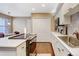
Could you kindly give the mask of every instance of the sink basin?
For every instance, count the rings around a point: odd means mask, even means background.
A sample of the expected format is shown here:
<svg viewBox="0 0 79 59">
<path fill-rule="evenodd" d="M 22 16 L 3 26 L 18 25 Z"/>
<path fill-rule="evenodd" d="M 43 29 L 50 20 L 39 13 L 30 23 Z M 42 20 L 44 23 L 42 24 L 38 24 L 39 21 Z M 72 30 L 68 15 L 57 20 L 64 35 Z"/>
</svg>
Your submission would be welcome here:
<svg viewBox="0 0 79 59">
<path fill-rule="evenodd" d="M 79 47 L 79 40 L 76 38 L 69 36 L 58 36 L 61 40 L 71 47 L 76 48 L 74 47 Z"/>
</svg>

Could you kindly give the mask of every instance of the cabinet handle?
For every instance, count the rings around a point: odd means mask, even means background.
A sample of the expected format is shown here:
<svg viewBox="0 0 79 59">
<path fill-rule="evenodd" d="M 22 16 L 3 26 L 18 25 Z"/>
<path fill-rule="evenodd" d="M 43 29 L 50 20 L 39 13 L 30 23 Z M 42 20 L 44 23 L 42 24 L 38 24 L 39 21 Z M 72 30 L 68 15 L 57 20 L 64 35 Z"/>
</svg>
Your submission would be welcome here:
<svg viewBox="0 0 79 59">
<path fill-rule="evenodd" d="M 61 50 L 64 52 L 64 49 Z"/>
<path fill-rule="evenodd" d="M 24 47 L 21 48 L 24 49 Z"/>
<path fill-rule="evenodd" d="M 59 47 L 58 50 L 59 51 L 61 51 Z"/>
</svg>

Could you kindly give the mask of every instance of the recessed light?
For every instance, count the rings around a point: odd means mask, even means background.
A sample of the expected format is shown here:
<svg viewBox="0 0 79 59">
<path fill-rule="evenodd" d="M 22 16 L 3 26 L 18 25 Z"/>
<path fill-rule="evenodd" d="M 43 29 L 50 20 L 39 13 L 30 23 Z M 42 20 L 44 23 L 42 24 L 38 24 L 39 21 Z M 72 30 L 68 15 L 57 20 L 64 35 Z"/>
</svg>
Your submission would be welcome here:
<svg viewBox="0 0 79 59">
<path fill-rule="evenodd" d="M 35 8 L 32 8 L 32 11 L 35 11 Z"/>
<path fill-rule="evenodd" d="M 8 12 L 9 15 L 11 12 Z"/>
<path fill-rule="evenodd" d="M 9 25 L 10 25 L 9 21 L 8 24 Z"/>
<path fill-rule="evenodd" d="M 45 4 L 41 4 L 42 7 L 46 7 L 46 5 Z"/>
</svg>

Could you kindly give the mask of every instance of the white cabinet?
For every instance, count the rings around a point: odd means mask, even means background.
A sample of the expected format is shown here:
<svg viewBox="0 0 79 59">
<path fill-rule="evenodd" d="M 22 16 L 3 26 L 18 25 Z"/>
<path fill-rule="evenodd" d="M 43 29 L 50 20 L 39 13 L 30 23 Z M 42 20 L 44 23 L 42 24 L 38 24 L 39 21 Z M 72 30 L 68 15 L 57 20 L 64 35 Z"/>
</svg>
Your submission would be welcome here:
<svg viewBox="0 0 79 59">
<path fill-rule="evenodd" d="M 70 53 L 69 52 L 60 42 L 56 42 L 57 46 L 56 44 L 57 54 L 59 56 L 66 56 Z"/>
<path fill-rule="evenodd" d="M 0 47 L 0 56 L 26 56 L 26 42 L 23 43 L 16 47 Z"/>
<path fill-rule="evenodd" d="M 26 42 L 24 42 L 24 43 L 18 46 L 16 50 L 17 54 L 17 56 L 26 56 Z"/>
<path fill-rule="evenodd" d="M 63 5 L 58 14 L 58 16 L 60 19 L 60 25 L 66 24 L 70 24 L 71 20 L 70 21 L 70 16 L 65 15 L 69 12 L 69 10 L 74 8 L 74 7 L 78 5 L 77 3 L 67 3 L 63 4 Z"/>
<path fill-rule="evenodd" d="M 62 14 L 61 13 L 60 21 L 60 25 L 63 25 L 70 24 L 71 20 L 71 17 L 69 16 L 65 16 Z"/>
<path fill-rule="evenodd" d="M 67 6 L 64 5 L 61 9 L 59 14 L 60 24 L 61 25 L 66 24 L 70 24 L 70 16 L 64 16 L 68 11 L 68 10 Z"/>
<path fill-rule="evenodd" d="M 66 56 L 70 53 L 69 52 L 61 43 L 53 34 L 52 39 L 52 45 L 54 49 L 55 56 Z"/>
<path fill-rule="evenodd" d="M 62 25 L 63 25 L 64 19 L 63 14 L 60 10 L 59 19 L 59 24 Z"/>
<path fill-rule="evenodd" d="M 67 3 L 63 4 L 63 5 L 61 9 L 62 13 L 65 14 L 68 12 L 69 12 L 70 9 L 72 9 L 78 5 L 78 3 Z"/>
<path fill-rule="evenodd" d="M 69 15 L 69 16 L 79 12 L 79 4 L 74 4 L 74 7 L 70 8 L 69 11 L 64 15 Z"/>
<path fill-rule="evenodd" d="M 55 41 L 56 37 L 55 39 L 54 35 L 52 35 L 52 40 L 51 41 L 54 51 L 55 55 L 57 55 L 57 51 L 56 44 L 56 39 Z"/>
</svg>

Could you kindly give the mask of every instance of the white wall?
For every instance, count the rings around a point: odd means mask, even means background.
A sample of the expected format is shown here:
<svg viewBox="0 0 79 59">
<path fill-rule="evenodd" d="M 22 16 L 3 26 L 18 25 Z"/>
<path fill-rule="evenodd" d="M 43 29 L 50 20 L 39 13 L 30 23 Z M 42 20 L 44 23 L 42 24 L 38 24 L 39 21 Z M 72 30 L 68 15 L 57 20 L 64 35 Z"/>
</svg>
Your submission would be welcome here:
<svg viewBox="0 0 79 59">
<path fill-rule="evenodd" d="M 31 33 L 32 31 L 32 19 L 31 18 L 27 18 L 26 22 L 27 21 L 26 25 L 27 27 L 27 33 Z"/>
<path fill-rule="evenodd" d="M 17 17 L 13 18 L 13 31 L 18 31 L 22 33 L 24 32 L 24 28 L 26 27 L 28 33 L 30 33 L 32 28 L 31 27 L 31 18 L 29 17 Z"/>
<path fill-rule="evenodd" d="M 75 13 L 77 14 L 72 15 L 71 23 L 72 24 L 68 25 L 68 34 L 70 35 L 74 33 L 76 31 L 78 31 L 79 33 L 79 13 Z"/>
</svg>

